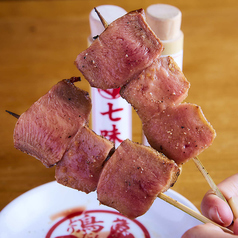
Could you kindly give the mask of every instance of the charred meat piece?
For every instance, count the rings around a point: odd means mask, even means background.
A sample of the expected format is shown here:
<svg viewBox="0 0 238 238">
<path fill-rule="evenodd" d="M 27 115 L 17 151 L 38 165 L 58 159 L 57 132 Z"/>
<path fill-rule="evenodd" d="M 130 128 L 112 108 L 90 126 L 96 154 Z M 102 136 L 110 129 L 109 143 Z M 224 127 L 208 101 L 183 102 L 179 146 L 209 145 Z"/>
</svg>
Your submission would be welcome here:
<svg viewBox="0 0 238 238">
<path fill-rule="evenodd" d="M 74 86 L 75 78 L 72 78 L 68 80 L 64 80 L 53 86 L 51 90 L 37 101 L 25 112 L 19 117 L 14 130 L 14 146 L 18 149 L 40 160 L 46 167 L 50 167 L 60 160 L 71 143 L 71 141 L 80 128 L 88 123 L 91 109 L 91 100 L 88 93 Z"/>
<path fill-rule="evenodd" d="M 104 163 L 109 155 L 114 151 L 114 144 L 108 140 L 96 134 L 86 126 L 81 128 L 71 142 L 70 147 L 64 155 L 62 159 L 58 162 L 56 166 L 55 175 L 57 182 L 66 186 L 88 193 L 92 191 L 96 190 L 97 185 Z"/>
<path fill-rule="evenodd" d="M 164 192 L 174 184 L 180 172 L 179 168 L 175 162 L 167 158 L 162 154 L 149 147 L 145 146 L 126 140 L 119 145 L 119 146 L 111 157 L 107 162 L 101 174 L 98 185 L 97 190 L 98 199 L 101 203 L 114 208 L 126 216 L 132 219 L 144 214 L 148 210 L 159 193 Z"/>
<path fill-rule="evenodd" d="M 121 96 L 129 102 L 134 108 L 137 112 L 142 121 L 145 122 L 152 117 L 155 113 L 160 112 L 169 106 L 173 106 L 177 105 L 183 101 L 187 96 L 190 85 L 181 71 L 173 59 L 169 56 L 167 57 L 162 57 L 158 58 L 154 61 L 152 65 L 143 70 L 141 74 L 136 78 L 132 80 L 126 85 L 122 87 L 120 92 Z"/>
<path fill-rule="evenodd" d="M 111 23 L 105 30 L 91 45 L 91 46 L 77 56 L 75 63 L 77 67 L 88 81 L 92 87 L 96 87 L 102 89 L 117 88 L 122 86 L 139 74 L 142 70 L 151 65 L 155 58 L 157 58 L 161 53 L 163 49 L 162 44 L 147 24 L 145 18 L 144 10 L 140 9 L 129 13 Z"/>
<path fill-rule="evenodd" d="M 143 129 L 148 141 L 152 147 L 159 151 L 163 153 L 169 158 L 174 160 L 178 164 L 182 164 L 186 162 L 190 159 L 196 156 L 212 144 L 216 134 L 210 123 L 206 120 L 200 107 L 194 104 L 184 103 L 177 106 L 166 108 L 163 112 L 155 114 L 150 120 L 143 124 Z"/>
</svg>

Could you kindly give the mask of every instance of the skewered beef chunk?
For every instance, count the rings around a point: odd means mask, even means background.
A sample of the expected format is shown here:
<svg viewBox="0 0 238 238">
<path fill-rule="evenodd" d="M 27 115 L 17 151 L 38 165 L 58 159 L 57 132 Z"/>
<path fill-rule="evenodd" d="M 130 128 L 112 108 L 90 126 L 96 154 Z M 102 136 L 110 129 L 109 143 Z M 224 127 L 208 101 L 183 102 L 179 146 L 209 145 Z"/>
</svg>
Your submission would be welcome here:
<svg viewBox="0 0 238 238">
<path fill-rule="evenodd" d="M 174 184 L 180 172 L 180 169 L 174 161 L 168 159 L 162 154 L 149 147 L 138 144 L 125 139 L 120 145 L 105 165 L 100 177 L 97 189 L 98 199 L 101 203 L 114 208 L 118 210 L 119 212 L 132 219 L 144 214 L 149 208 L 158 194 L 165 191 Z"/>
<path fill-rule="evenodd" d="M 206 120 L 200 107 L 194 104 L 183 103 L 177 106 L 166 108 L 163 112 L 155 114 L 152 118 L 145 123 L 143 123 L 143 129 L 148 141 L 152 147 L 159 151 L 163 153 L 169 158 L 174 160 L 177 164 L 181 164 L 186 162 L 190 159 L 196 156 L 212 144 L 216 134 L 210 123 Z"/>
<path fill-rule="evenodd" d="M 50 167 L 60 160 L 70 144 L 72 139 L 81 127 L 88 123 L 91 109 L 91 100 L 87 92 L 80 89 L 74 86 L 75 78 L 72 78 L 68 80 L 64 80 L 53 86 L 51 90 L 37 101 L 25 112 L 19 117 L 14 130 L 14 146 L 18 149 L 40 160 L 46 167 Z"/>
<path fill-rule="evenodd" d="M 57 182 L 66 186 L 88 193 L 95 190 L 105 161 L 111 152 L 112 153 L 114 150 L 114 144 L 108 140 L 96 134 L 86 126 L 81 128 L 76 135 L 72 141 L 70 147 L 64 155 L 62 159 L 58 162 L 56 166 L 55 175 Z"/>
<path fill-rule="evenodd" d="M 162 44 L 147 24 L 145 18 L 144 10 L 140 9 L 129 13 L 111 23 L 105 30 L 91 45 L 91 46 L 77 56 L 75 63 L 77 67 L 88 81 L 91 86 L 103 89 L 116 88 L 120 87 L 139 74 L 142 70 L 151 65 L 155 58 L 157 58 L 161 53 L 163 49 Z"/>
<path fill-rule="evenodd" d="M 134 107 L 142 121 L 145 122 L 153 116 L 155 112 L 160 112 L 169 106 L 177 105 L 183 101 L 187 96 L 190 84 L 189 83 L 173 59 L 169 56 L 167 57 L 162 57 L 158 58 L 154 61 L 152 65 L 143 70 L 141 74 L 135 79 L 131 80 L 128 84 L 123 86 L 120 92 L 121 96 L 125 99 Z"/>
<path fill-rule="evenodd" d="M 142 121 L 143 129 L 145 135 L 150 145 L 155 149 L 165 154 L 170 159 L 174 160 L 177 164 L 181 164 L 196 156 L 212 144 L 215 137 L 215 132 L 202 113 L 201 108 L 193 104 L 180 104 L 187 96 L 190 85 L 172 58 L 168 56 L 156 59 L 153 64 L 145 69 L 137 78 L 132 80 L 126 85 L 121 88 L 120 94 L 124 98 L 134 107 Z"/>
</svg>

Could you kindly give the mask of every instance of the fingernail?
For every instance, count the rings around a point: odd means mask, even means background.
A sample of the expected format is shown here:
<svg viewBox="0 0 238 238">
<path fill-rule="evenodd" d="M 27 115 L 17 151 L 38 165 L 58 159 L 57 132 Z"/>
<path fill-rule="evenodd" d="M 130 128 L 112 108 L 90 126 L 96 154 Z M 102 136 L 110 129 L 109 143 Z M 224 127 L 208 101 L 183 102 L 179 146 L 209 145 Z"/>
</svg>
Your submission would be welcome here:
<svg viewBox="0 0 238 238">
<path fill-rule="evenodd" d="M 218 209 L 217 207 L 214 207 L 210 208 L 210 209 L 208 214 L 210 219 L 220 224 L 224 224 L 224 223 L 219 214 Z"/>
<path fill-rule="evenodd" d="M 235 197 L 231 197 L 228 201 L 229 204 L 232 210 L 234 217 L 234 218 L 238 218 L 238 197 L 234 196 Z"/>
</svg>

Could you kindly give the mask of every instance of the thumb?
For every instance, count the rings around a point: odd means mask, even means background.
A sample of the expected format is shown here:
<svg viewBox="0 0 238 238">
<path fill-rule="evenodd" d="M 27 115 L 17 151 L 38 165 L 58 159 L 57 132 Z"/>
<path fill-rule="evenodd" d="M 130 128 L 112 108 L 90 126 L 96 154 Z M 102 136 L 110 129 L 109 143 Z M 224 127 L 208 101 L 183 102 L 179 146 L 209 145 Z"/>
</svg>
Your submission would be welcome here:
<svg viewBox="0 0 238 238">
<path fill-rule="evenodd" d="M 219 224 L 226 227 L 230 225 L 231 224 L 233 219 L 233 215 L 231 210 L 228 204 L 224 201 L 216 196 L 212 191 L 208 191 L 206 195 L 204 197 L 201 204 L 201 210 L 204 215 L 218 224 Z"/>
<path fill-rule="evenodd" d="M 223 200 L 219 198 L 210 190 L 206 194 L 203 199 L 201 205 L 201 210 L 203 214 L 212 220 L 221 225 L 225 226 L 229 226 L 231 223 L 233 219 L 233 215 L 231 210 L 227 203 L 223 201 Z M 236 174 L 226 179 L 219 184 L 218 183 L 218 187 L 226 199 L 229 200 L 233 197 L 237 197 L 238 195 L 238 174 Z"/>
</svg>

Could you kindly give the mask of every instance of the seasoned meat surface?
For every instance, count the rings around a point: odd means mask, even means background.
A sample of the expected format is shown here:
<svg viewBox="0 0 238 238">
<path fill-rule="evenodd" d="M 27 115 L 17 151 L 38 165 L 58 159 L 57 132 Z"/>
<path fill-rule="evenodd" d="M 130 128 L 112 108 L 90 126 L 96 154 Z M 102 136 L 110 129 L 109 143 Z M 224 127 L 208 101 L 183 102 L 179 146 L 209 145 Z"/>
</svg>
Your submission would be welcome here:
<svg viewBox="0 0 238 238">
<path fill-rule="evenodd" d="M 71 141 L 80 128 L 88 123 L 91 109 L 91 100 L 87 92 L 77 88 L 70 80 L 64 80 L 53 86 L 51 90 L 34 103 L 30 108 L 19 117 L 14 130 L 14 146 L 18 149 L 33 156 L 42 161 L 42 162 L 46 167 L 50 167 L 60 160 L 71 142 Z"/>
<path fill-rule="evenodd" d="M 143 129 L 148 141 L 152 147 L 159 151 L 163 153 L 169 158 L 174 160 L 177 164 L 181 164 L 186 162 L 190 159 L 196 156 L 212 144 L 216 134 L 214 130 L 210 124 L 206 119 L 200 107 L 194 104 L 183 103 L 177 106 L 166 108 L 163 112 L 155 114 L 150 120 L 143 124 Z"/>
<path fill-rule="evenodd" d="M 108 140 L 96 134 L 86 126 L 84 126 L 78 132 L 74 138 L 71 142 L 70 147 L 64 155 L 62 159 L 58 162 L 56 166 L 55 175 L 57 182 L 66 186 L 88 193 L 95 190 L 105 161 L 111 152 L 112 153 L 114 150 L 114 144 Z"/>
<path fill-rule="evenodd" d="M 91 45 L 91 46 L 77 56 L 75 63 L 78 68 L 89 82 L 91 86 L 103 89 L 117 88 L 122 86 L 141 72 L 145 68 L 152 64 L 153 60 L 159 56 L 163 49 L 162 44 L 146 23 L 144 11 L 143 9 L 131 12 L 112 22 L 105 30 Z"/>
<path fill-rule="evenodd" d="M 121 96 L 129 102 L 134 108 L 137 112 L 142 121 L 145 122 L 149 119 L 156 113 L 160 112 L 169 106 L 173 106 L 177 105 L 183 101 L 187 96 L 190 85 L 189 83 L 173 59 L 169 56 L 167 57 L 160 57 L 155 60 L 152 65 L 144 69 L 139 76 L 122 87 L 120 92 Z"/>
<path fill-rule="evenodd" d="M 119 212 L 132 219 L 144 214 L 148 210 L 159 193 L 164 192 L 174 184 L 180 172 L 179 168 L 175 162 L 170 160 L 160 153 L 151 148 L 126 140 L 120 144 L 120 145 L 105 165 L 100 177 L 97 190 L 98 199 L 101 203 L 114 208 L 118 210 Z"/>
</svg>

